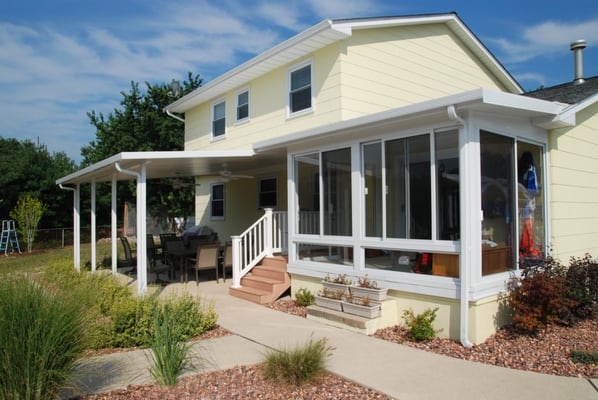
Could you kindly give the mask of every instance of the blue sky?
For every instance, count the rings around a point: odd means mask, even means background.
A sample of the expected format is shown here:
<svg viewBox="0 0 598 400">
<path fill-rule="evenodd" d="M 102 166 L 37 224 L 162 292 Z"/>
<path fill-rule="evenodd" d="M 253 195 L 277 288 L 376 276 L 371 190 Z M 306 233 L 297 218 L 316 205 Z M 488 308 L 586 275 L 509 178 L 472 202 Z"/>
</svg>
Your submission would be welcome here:
<svg viewBox="0 0 598 400">
<path fill-rule="evenodd" d="M 282 1 L 242 0 L 108 0 L 98 1 L 76 0 L 5 0 L 0 8 L 0 136 L 37 141 L 47 145 L 50 151 L 63 151 L 77 162 L 81 161 L 80 148 L 95 138 L 95 130 L 89 123 L 87 112 L 94 110 L 106 114 L 119 107 L 122 91 L 129 92 L 130 81 L 159 83 L 185 79 L 188 71 L 201 75 L 205 83 L 262 51 L 325 19 L 455 12 L 511 73 L 526 91 L 573 80 L 573 56 L 569 48 L 570 41 L 587 39 L 588 45 L 584 52 L 584 73 L 586 77 L 598 75 L 598 8 L 594 0 L 544 1 L 530 0 L 488 2 L 420 0 L 286 0 Z"/>
</svg>

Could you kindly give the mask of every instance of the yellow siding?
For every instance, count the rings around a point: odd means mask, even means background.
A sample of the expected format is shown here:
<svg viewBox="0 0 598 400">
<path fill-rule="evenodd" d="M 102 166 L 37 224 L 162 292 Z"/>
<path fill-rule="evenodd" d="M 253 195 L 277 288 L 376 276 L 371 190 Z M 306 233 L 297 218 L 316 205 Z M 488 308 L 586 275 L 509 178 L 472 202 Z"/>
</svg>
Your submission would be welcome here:
<svg viewBox="0 0 598 400">
<path fill-rule="evenodd" d="M 198 177 L 196 181 L 200 185 L 196 187 L 195 203 L 196 207 L 196 224 L 209 226 L 218 232 L 219 240 L 223 243 L 228 240 L 234 235 L 238 235 L 245 230 L 259 218 L 263 215 L 263 210 L 258 209 L 257 189 L 258 179 L 234 179 L 225 183 L 225 218 L 221 220 L 211 220 L 210 215 L 210 189 L 211 183 L 219 182 L 219 177 Z M 278 210 L 286 210 L 287 198 L 286 191 L 286 171 L 269 174 L 268 177 L 275 175 L 278 179 Z"/>
<path fill-rule="evenodd" d="M 250 91 L 250 121 L 236 125 L 234 120 L 236 89 L 221 97 L 226 97 L 226 139 L 210 142 L 211 108 L 213 99 L 186 113 L 186 150 L 209 149 L 249 149 L 256 142 L 357 117 L 482 87 L 503 90 L 498 84 L 443 24 L 379 29 L 356 30 L 350 38 L 332 44 L 312 54 L 314 80 L 313 84 L 314 112 L 293 118 L 287 118 L 286 111 L 287 95 L 286 90 L 287 68 L 297 63 L 305 61 L 307 57 L 275 70 L 248 83 Z"/>
<path fill-rule="evenodd" d="M 566 264 L 571 256 L 582 257 L 586 252 L 598 258 L 598 105 L 594 105 L 577 114 L 577 126 L 570 128 L 564 128 L 551 132 L 549 146 L 550 160 L 551 220 L 551 245 L 556 257 Z"/>
<path fill-rule="evenodd" d="M 373 30 L 356 31 L 346 44 L 346 53 L 341 57 L 343 101 L 343 118 L 348 119 L 371 113 L 416 103 L 482 87 L 503 90 L 443 25 L 427 25 L 394 29 L 390 28 Z"/>
</svg>

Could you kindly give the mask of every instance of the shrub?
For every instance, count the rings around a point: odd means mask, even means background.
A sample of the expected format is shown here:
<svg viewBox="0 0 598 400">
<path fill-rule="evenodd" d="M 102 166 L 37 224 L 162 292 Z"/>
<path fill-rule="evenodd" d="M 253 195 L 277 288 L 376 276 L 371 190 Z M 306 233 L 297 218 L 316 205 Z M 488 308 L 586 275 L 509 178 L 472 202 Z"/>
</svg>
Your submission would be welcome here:
<svg viewBox="0 0 598 400">
<path fill-rule="evenodd" d="M 441 332 L 443 330 L 434 330 L 433 323 L 436 318 L 436 313 L 438 308 L 433 309 L 435 310 L 427 309 L 421 314 L 415 315 L 412 309 L 406 310 L 404 311 L 402 316 L 410 330 L 410 336 L 413 340 L 418 341 L 429 340 L 435 337 L 437 333 Z"/>
<path fill-rule="evenodd" d="M 568 309 L 566 297 L 566 284 L 564 267 L 556 260 L 548 258 L 536 266 L 531 266 L 524 269 L 521 277 L 512 279 L 509 284 L 510 290 L 507 299 L 513 314 L 512 319 L 515 330 L 524 333 L 533 334 L 546 327 L 550 323 L 561 321 L 561 316 L 565 314 Z"/>
<path fill-rule="evenodd" d="M 186 367 L 194 368 L 190 356 L 190 344 L 182 340 L 181 325 L 175 324 L 170 320 L 170 312 L 168 307 L 164 307 L 161 312 L 155 311 L 153 319 L 153 334 L 150 342 L 151 356 L 148 356 L 150 367 L 149 371 L 160 385 L 173 386 L 176 384 L 178 378 Z"/>
<path fill-rule="evenodd" d="M 594 351 L 572 350 L 570 353 L 570 358 L 576 363 L 581 363 L 590 365 L 593 364 L 598 364 L 598 352 Z"/>
<path fill-rule="evenodd" d="M 298 346 L 294 348 L 278 350 L 274 349 L 266 353 L 266 359 L 264 367 L 264 374 L 266 378 L 278 382 L 296 386 L 314 380 L 323 374 L 327 360 L 332 354 L 334 348 L 328 345 L 326 337 L 316 341 L 312 338 L 303 346 Z"/>
<path fill-rule="evenodd" d="M 565 318 L 570 322 L 574 322 L 578 319 L 592 318 L 596 310 L 596 304 L 598 300 L 598 264 L 593 263 L 590 255 L 587 254 L 582 258 L 571 257 L 569 267 L 566 274 L 567 298 L 571 301 L 572 305 L 570 311 Z"/>
<path fill-rule="evenodd" d="M 0 284 L 0 399 L 42 399 L 55 398 L 60 387 L 66 382 L 84 349 L 84 324 L 79 307 L 71 297 L 56 295 L 47 289 L 24 277 L 10 278 L 5 277 Z"/>
<path fill-rule="evenodd" d="M 307 289 L 305 288 L 301 288 L 295 293 L 296 303 L 298 306 L 305 307 L 315 304 L 315 297 L 313 293 Z"/>
</svg>

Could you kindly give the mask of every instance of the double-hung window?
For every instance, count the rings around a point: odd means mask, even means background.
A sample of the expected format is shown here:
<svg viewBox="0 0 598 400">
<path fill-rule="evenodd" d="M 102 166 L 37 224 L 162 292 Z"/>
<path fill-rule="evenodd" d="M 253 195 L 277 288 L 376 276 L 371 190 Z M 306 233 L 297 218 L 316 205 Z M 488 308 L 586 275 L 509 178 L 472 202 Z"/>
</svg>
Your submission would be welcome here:
<svg viewBox="0 0 598 400">
<path fill-rule="evenodd" d="M 249 119 L 249 89 L 243 89 L 237 93 L 236 117 L 236 122 L 241 122 Z"/>
<path fill-rule="evenodd" d="M 225 129 L 226 123 L 225 119 L 226 111 L 226 103 L 224 99 L 222 99 L 213 103 L 212 114 L 212 139 L 223 137 L 225 133 Z"/>
<path fill-rule="evenodd" d="M 300 112 L 306 112 L 312 109 L 312 65 L 311 61 L 309 61 L 289 69 L 288 80 L 288 87 L 289 91 L 288 98 L 288 114 L 291 115 Z"/>
<path fill-rule="evenodd" d="M 211 213 L 210 215 L 211 219 L 224 219 L 224 210 L 225 196 L 224 183 L 212 183 L 211 186 L 211 196 L 210 200 L 211 208 Z"/>
<path fill-rule="evenodd" d="M 275 208 L 277 205 L 277 179 L 274 177 L 270 178 L 265 178 L 259 179 L 258 186 L 258 208 Z"/>
</svg>

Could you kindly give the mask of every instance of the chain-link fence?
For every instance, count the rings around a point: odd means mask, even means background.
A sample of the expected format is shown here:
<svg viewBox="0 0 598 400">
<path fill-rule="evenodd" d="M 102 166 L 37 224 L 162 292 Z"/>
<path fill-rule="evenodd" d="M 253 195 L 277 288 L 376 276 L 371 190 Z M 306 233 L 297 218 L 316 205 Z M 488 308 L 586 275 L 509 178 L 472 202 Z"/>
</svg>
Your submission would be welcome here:
<svg viewBox="0 0 598 400">
<path fill-rule="evenodd" d="M 68 246 L 73 244 L 73 227 L 63 227 L 61 228 L 50 228 L 38 229 L 36 238 L 34 244 L 34 248 L 56 248 Z M 110 225 L 96 226 L 96 240 L 107 238 L 110 238 L 111 234 L 111 229 Z M 81 243 L 90 243 L 91 239 L 91 227 L 80 227 L 81 237 Z"/>
</svg>

